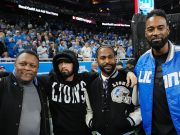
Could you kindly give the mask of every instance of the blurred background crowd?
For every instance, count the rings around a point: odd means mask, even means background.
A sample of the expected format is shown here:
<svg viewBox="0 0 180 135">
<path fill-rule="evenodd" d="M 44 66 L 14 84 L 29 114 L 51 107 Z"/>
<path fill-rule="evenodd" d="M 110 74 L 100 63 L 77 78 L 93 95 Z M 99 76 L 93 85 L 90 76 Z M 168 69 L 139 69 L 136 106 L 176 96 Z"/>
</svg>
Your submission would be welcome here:
<svg viewBox="0 0 180 135">
<path fill-rule="evenodd" d="M 97 48 L 101 45 L 108 45 L 113 47 L 117 54 L 118 59 L 128 58 L 132 58 L 132 41 L 131 37 L 125 33 L 124 35 L 118 33 L 112 32 L 102 31 L 93 31 L 87 28 L 82 28 L 74 26 L 71 26 L 67 24 L 63 24 L 63 26 L 61 22 L 50 22 L 52 23 L 46 22 L 41 25 L 37 25 L 35 22 L 34 24 L 23 21 L 22 20 L 18 22 L 12 24 L 9 20 L 1 19 L 0 24 L 1 31 L 0 32 L 0 51 L 1 49 L 0 56 L 2 58 L 15 58 L 17 54 L 21 51 L 25 49 L 30 49 L 36 51 L 40 58 L 52 58 L 56 53 L 60 52 L 65 49 L 70 49 L 77 53 L 78 57 L 83 60 L 90 60 L 96 57 L 95 53 Z M 57 26 L 59 28 L 52 29 L 53 26 Z"/>
</svg>

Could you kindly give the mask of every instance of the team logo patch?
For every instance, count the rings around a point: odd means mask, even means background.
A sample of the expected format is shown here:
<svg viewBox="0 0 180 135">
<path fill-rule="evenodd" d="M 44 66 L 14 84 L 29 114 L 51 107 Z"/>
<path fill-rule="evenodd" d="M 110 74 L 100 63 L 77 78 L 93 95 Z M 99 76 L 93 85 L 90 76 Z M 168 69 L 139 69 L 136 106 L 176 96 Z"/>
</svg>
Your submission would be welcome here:
<svg viewBox="0 0 180 135">
<path fill-rule="evenodd" d="M 129 96 L 130 92 L 126 87 L 122 86 L 117 86 L 119 87 L 114 88 L 111 93 L 111 97 L 113 102 L 122 103 L 131 104 L 131 97 Z"/>
</svg>

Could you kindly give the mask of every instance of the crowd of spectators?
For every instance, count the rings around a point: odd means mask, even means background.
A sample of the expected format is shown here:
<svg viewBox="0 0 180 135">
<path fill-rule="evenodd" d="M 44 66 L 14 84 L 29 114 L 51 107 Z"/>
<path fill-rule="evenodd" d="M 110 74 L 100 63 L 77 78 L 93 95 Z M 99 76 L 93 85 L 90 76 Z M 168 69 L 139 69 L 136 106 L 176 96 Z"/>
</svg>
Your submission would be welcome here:
<svg viewBox="0 0 180 135">
<path fill-rule="evenodd" d="M 117 53 L 117 59 L 130 58 L 132 57 L 132 42 L 130 36 L 124 35 L 124 36 L 111 32 L 94 32 L 90 30 L 86 29 L 74 29 L 69 27 L 65 28 L 59 27 L 55 29 L 51 29 L 52 24 L 45 22 L 43 26 L 38 26 L 30 23 L 28 24 L 22 21 L 16 24 L 10 24 L 1 18 L 0 23 L 0 58 L 15 58 L 17 54 L 21 51 L 25 49 L 30 49 L 36 51 L 39 56 L 39 58 L 44 59 L 52 58 L 56 53 L 60 52 L 65 49 L 69 49 L 77 53 L 78 57 L 83 60 L 90 60 L 96 57 L 95 54 L 97 48 L 101 45 L 110 45 L 114 47 L 114 49 Z M 27 24 L 27 27 L 24 25 Z"/>
</svg>

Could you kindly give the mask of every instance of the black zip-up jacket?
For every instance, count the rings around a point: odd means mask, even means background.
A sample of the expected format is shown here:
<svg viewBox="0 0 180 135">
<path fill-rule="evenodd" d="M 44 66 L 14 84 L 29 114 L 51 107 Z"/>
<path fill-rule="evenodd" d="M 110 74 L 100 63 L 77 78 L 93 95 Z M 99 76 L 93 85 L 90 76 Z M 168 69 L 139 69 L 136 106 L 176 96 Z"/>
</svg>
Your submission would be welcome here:
<svg viewBox="0 0 180 135">
<path fill-rule="evenodd" d="M 87 91 L 86 96 L 86 102 L 88 107 L 87 109 L 86 122 L 89 127 L 103 135 L 125 135 L 123 134 L 129 135 L 134 134 L 134 130 L 135 126 L 139 125 L 141 121 L 140 109 L 135 107 L 139 106 L 138 105 L 138 96 L 136 87 L 132 88 L 128 87 L 126 87 L 126 77 L 127 73 L 123 71 L 115 71 L 109 78 L 107 90 L 109 92 L 105 92 L 105 90 L 103 87 L 103 80 L 101 76 L 101 75 L 94 80 L 91 85 L 89 91 Z"/>
<path fill-rule="evenodd" d="M 23 88 L 19 86 L 19 85 L 16 79 L 12 73 L 11 72 L 8 76 L 1 78 L 0 79 L 0 134 L 3 135 L 18 135 L 18 132 L 20 121 L 21 112 L 22 108 L 23 92 Z M 50 135 L 49 116 L 48 112 L 47 97 L 45 93 L 44 87 L 43 87 L 41 82 L 38 77 L 37 79 L 34 83 L 38 92 L 41 104 L 41 109 L 42 107 L 41 114 L 41 118 L 40 135 Z"/>
</svg>

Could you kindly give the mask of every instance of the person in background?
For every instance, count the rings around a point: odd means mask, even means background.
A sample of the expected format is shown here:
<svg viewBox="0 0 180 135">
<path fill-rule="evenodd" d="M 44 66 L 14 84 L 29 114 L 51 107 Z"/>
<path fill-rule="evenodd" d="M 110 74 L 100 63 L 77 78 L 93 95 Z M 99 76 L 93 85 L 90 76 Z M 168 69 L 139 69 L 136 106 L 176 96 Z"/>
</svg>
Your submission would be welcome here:
<svg viewBox="0 0 180 135">
<path fill-rule="evenodd" d="M 145 25 L 145 36 L 148 42 L 152 49 L 149 50 L 140 57 L 135 67 L 135 73 L 138 79 L 138 87 L 140 99 L 140 104 L 144 129 L 147 135 L 180 135 L 180 104 L 179 100 L 180 94 L 180 78 L 179 80 L 180 72 L 180 47 L 173 44 L 167 39 L 170 33 L 169 24 L 166 15 L 164 11 L 159 9 L 153 10 L 147 15 Z"/>
<path fill-rule="evenodd" d="M 118 47 L 116 53 L 117 51 L 117 59 L 124 59 L 126 56 L 126 52 L 124 46 L 125 45 L 120 44 Z"/>
<path fill-rule="evenodd" d="M 1 65 L 0 68 L 0 79 L 5 76 L 8 76 L 9 74 L 10 73 L 6 71 L 5 67 Z"/>
<path fill-rule="evenodd" d="M 135 64 L 135 60 L 131 59 L 127 61 L 126 65 L 126 69 L 133 72 L 134 70 Z"/>
<path fill-rule="evenodd" d="M 15 56 L 14 50 L 13 49 L 16 44 L 15 39 L 13 36 L 13 33 L 11 31 L 7 31 L 5 39 L 5 45 L 7 48 L 8 53 L 9 57 L 14 58 Z"/>
<path fill-rule="evenodd" d="M 14 49 L 14 51 L 15 55 L 24 50 L 25 48 L 26 50 L 26 47 L 23 41 L 19 40 L 16 42 L 16 44 L 13 49 Z"/>
<path fill-rule="evenodd" d="M 0 78 L 0 129 L 2 135 L 50 135 L 49 120 L 48 108 L 47 101 L 47 97 L 45 92 L 43 83 L 36 75 L 38 70 L 39 64 L 39 59 L 37 55 L 33 52 L 29 50 L 24 50 L 17 55 L 14 66 L 14 72 L 8 74 L 10 75 Z"/>
<path fill-rule="evenodd" d="M 41 59 L 45 58 L 44 59 L 48 58 L 48 50 L 45 42 L 42 42 L 41 47 L 40 45 L 37 49 L 37 53 L 40 59 L 43 58 Z"/>
<path fill-rule="evenodd" d="M 98 72 L 98 66 L 97 62 L 92 62 L 91 67 L 90 73 L 91 72 Z"/>
<path fill-rule="evenodd" d="M 49 44 L 48 53 L 49 51 L 48 58 L 52 58 L 57 54 L 58 50 L 57 46 L 54 42 L 50 42 Z"/>
<path fill-rule="evenodd" d="M 98 132 L 99 134 L 104 135 L 135 135 L 135 126 L 138 126 L 141 122 L 141 116 L 139 107 L 137 87 L 136 86 L 132 87 L 127 86 L 126 78 L 127 74 L 124 70 L 116 70 L 116 60 L 115 53 L 112 47 L 108 46 L 102 46 L 97 49 L 96 57 L 97 55 L 97 62 L 101 71 L 99 75 L 92 83 L 89 90 L 85 91 L 86 95 L 87 111 L 86 118 L 86 122 L 89 128 Z"/>
<path fill-rule="evenodd" d="M 6 70 L 4 66 L 0 66 L 0 72 L 5 72 Z"/>
<path fill-rule="evenodd" d="M 133 55 L 133 50 L 132 43 L 132 39 L 129 39 L 126 52 L 126 56 L 129 58 L 131 58 Z"/>
<path fill-rule="evenodd" d="M 118 63 L 117 61 L 116 67 L 118 70 L 122 70 L 123 68 L 123 64 L 120 60 Z"/>
<path fill-rule="evenodd" d="M 92 51 L 90 45 L 89 41 L 88 43 L 87 41 L 84 46 L 83 46 L 81 50 L 81 55 L 82 53 L 83 59 L 84 61 L 89 60 L 91 60 L 92 56 Z"/>
</svg>

